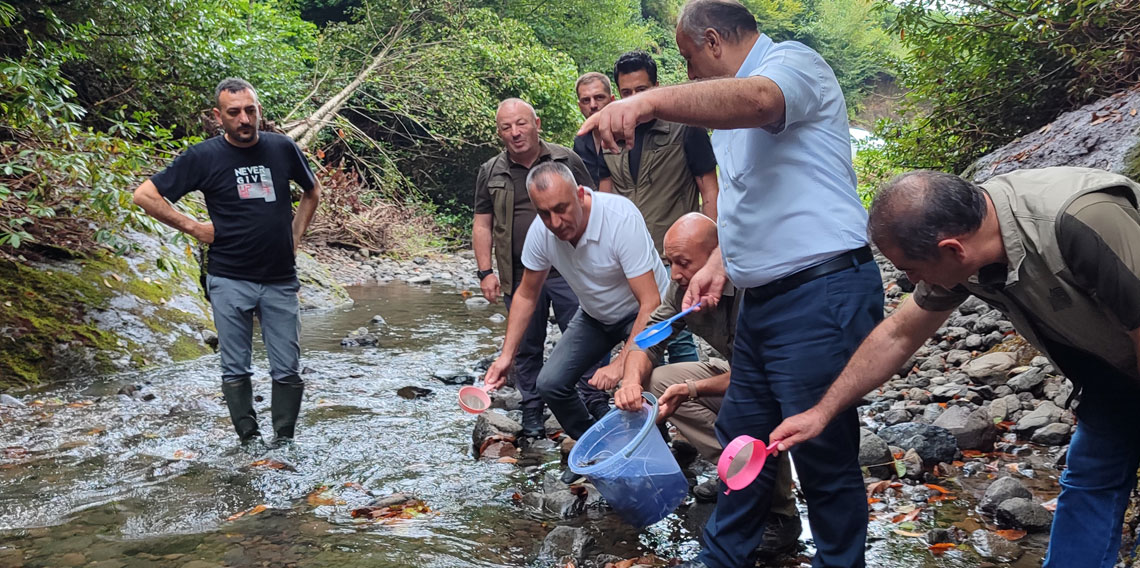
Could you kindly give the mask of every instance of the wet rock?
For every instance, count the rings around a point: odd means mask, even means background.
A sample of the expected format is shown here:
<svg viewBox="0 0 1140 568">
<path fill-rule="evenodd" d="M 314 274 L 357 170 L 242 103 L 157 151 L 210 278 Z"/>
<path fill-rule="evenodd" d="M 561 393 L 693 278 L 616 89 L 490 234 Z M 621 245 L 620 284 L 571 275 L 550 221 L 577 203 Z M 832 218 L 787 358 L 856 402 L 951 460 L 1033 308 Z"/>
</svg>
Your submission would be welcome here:
<svg viewBox="0 0 1140 568">
<path fill-rule="evenodd" d="M 518 454 L 518 449 L 512 442 L 505 441 L 494 441 L 482 448 L 478 458 L 485 460 L 497 460 L 501 458 L 515 458 Z"/>
<path fill-rule="evenodd" d="M 507 320 L 502 314 L 496 313 L 491 315 L 488 319 L 493 323 L 502 323 Z"/>
<path fill-rule="evenodd" d="M 987 354 L 972 360 L 962 366 L 962 370 L 974 381 L 992 385 L 1006 381 L 1006 373 L 1016 365 L 1016 355 L 1008 352 L 997 352 Z"/>
<path fill-rule="evenodd" d="M 1031 368 L 1011 378 L 1006 384 L 1016 392 L 1027 392 L 1032 391 L 1044 382 L 1045 376 L 1041 368 Z"/>
<path fill-rule="evenodd" d="M 933 387 L 930 391 L 931 400 L 938 402 L 948 402 L 966 394 L 968 389 L 965 385 L 953 384 L 945 384 Z"/>
<path fill-rule="evenodd" d="M 1010 394 L 992 401 L 989 407 L 989 412 L 993 420 L 1004 421 L 1010 418 L 1015 411 L 1020 410 L 1021 404 L 1020 400 L 1016 395 Z"/>
<path fill-rule="evenodd" d="M 473 429 L 472 440 L 475 447 L 480 448 L 484 442 L 493 436 L 498 436 L 503 438 L 516 439 L 522 432 L 522 425 L 503 414 L 497 412 L 490 411 L 480 414 Z"/>
<path fill-rule="evenodd" d="M 1062 411 L 1052 401 L 1045 401 L 1032 411 L 1026 414 L 1019 419 L 1013 429 L 1021 435 L 1030 435 L 1038 429 L 1048 425 L 1059 421 L 1061 417 Z"/>
<path fill-rule="evenodd" d="M 953 434 L 957 440 L 957 447 L 961 449 L 988 451 L 992 450 L 998 434 L 997 430 L 987 411 L 983 409 L 971 410 L 962 406 L 954 406 L 949 408 L 933 422 L 933 426 L 945 428 Z"/>
<path fill-rule="evenodd" d="M 911 414 L 905 410 L 899 409 L 891 410 L 882 415 L 883 423 L 889 426 L 903 423 L 911 421 Z"/>
<path fill-rule="evenodd" d="M 380 326 L 386 325 L 386 321 L 381 315 L 377 314 L 372 317 L 370 321 L 373 325 Z"/>
<path fill-rule="evenodd" d="M 957 453 L 957 442 L 955 436 L 949 431 L 944 428 L 932 425 L 909 423 L 885 427 L 877 435 L 889 444 L 905 449 L 915 449 L 922 459 L 924 463 L 933 464 L 952 461 Z"/>
<path fill-rule="evenodd" d="M 1016 497 L 1002 502 L 997 508 L 995 516 L 999 526 L 1021 529 L 1032 532 L 1049 531 L 1053 515 L 1041 505 L 1028 498 Z"/>
<path fill-rule="evenodd" d="M 405 386 L 396 391 L 399 397 L 411 400 L 426 397 L 432 394 L 432 390 L 426 388 L 415 386 Z"/>
<path fill-rule="evenodd" d="M 1031 440 L 1034 443 L 1049 446 L 1057 446 L 1064 445 L 1068 441 L 1071 427 L 1067 424 L 1061 423 L 1053 423 L 1045 426 L 1039 429 L 1032 435 Z"/>
<path fill-rule="evenodd" d="M 946 355 L 945 361 L 948 365 L 959 366 L 971 360 L 971 355 L 969 351 L 963 350 L 951 350 Z"/>
<path fill-rule="evenodd" d="M 81 566 L 87 563 L 87 558 L 82 554 L 74 552 L 70 553 L 64 554 L 59 558 L 59 565 L 66 567 L 76 567 Z"/>
<path fill-rule="evenodd" d="M 905 470 L 904 478 L 918 480 L 922 478 L 924 467 L 923 459 L 915 449 L 911 448 L 906 451 L 900 461 L 903 465 Z"/>
<path fill-rule="evenodd" d="M 524 504 L 534 507 L 545 513 L 567 519 L 583 515 L 590 507 L 599 507 L 602 501 L 600 493 L 591 484 L 584 484 L 569 488 L 563 484 L 561 489 L 557 489 L 543 493 L 531 493 L 524 496 Z"/>
<path fill-rule="evenodd" d="M 470 308 L 480 308 L 489 306 L 490 302 L 486 299 L 480 295 L 476 295 L 469 298 L 465 300 L 465 305 Z"/>
<path fill-rule="evenodd" d="M 214 351 L 216 352 L 218 348 L 219 343 L 219 339 L 216 333 L 212 330 L 206 329 L 201 332 L 202 341 Z"/>
<path fill-rule="evenodd" d="M 871 476 L 883 479 L 889 479 L 893 474 L 893 469 L 889 464 L 894 460 L 887 443 L 868 429 L 862 428 L 860 432 L 859 463 L 861 467 L 868 467 L 868 472 Z"/>
<path fill-rule="evenodd" d="M 931 403 L 926 405 L 923 410 L 922 417 L 925 421 L 925 423 L 930 424 L 937 420 L 937 419 L 945 410 L 943 407 L 935 403 Z"/>
<path fill-rule="evenodd" d="M 418 285 L 430 284 L 432 281 L 432 277 L 428 274 L 423 274 L 421 275 L 414 276 L 406 279 L 405 282 L 409 284 L 420 284 Z"/>
<path fill-rule="evenodd" d="M 156 395 L 152 393 L 145 393 L 141 398 L 142 401 L 147 402 L 152 401 L 156 399 Z"/>
<path fill-rule="evenodd" d="M 450 385 L 460 385 L 473 384 L 476 377 L 467 371 L 452 369 L 439 369 L 432 374 L 434 378 Z"/>
<path fill-rule="evenodd" d="M 576 567 L 582 565 L 594 546 L 594 540 L 583 527 L 556 526 L 545 538 L 540 553 L 540 557 L 557 559 L 562 566 L 561 560 L 568 556 Z"/>
<path fill-rule="evenodd" d="M 925 539 L 928 544 L 952 543 L 957 544 L 957 540 L 954 535 L 949 529 L 941 528 L 936 528 L 931 530 L 926 534 Z"/>
<path fill-rule="evenodd" d="M 142 388 L 137 385 L 125 385 L 118 390 L 117 394 L 127 396 L 133 398 L 136 393 Z"/>
<path fill-rule="evenodd" d="M 521 410 L 522 396 L 521 392 L 512 387 L 502 387 L 491 393 L 491 409 L 499 408 L 508 411 Z"/>
<path fill-rule="evenodd" d="M 1018 498 L 1031 499 L 1032 495 L 1029 490 L 1024 487 L 1020 481 L 1013 477 L 1005 476 L 994 481 L 987 489 L 980 502 L 979 507 L 982 511 L 990 514 L 994 514 L 998 506 L 1009 499 Z"/>
<path fill-rule="evenodd" d="M 564 437 L 560 443 L 559 450 L 561 454 L 564 458 L 568 456 L 570 452 L 573 448 L 577 441 L 568 437 Z"/>
<path fill-rule="evenodd" d="M 18 399 L 10 395 L 6 394 L 0 394 L 0 405 L 4 406 L 19 407 L 25 407 L 24 403 Z"/>
<path fill-rule="evenodd" d="M 362 347 L 379 345 L 379 337 L 375 334 L 365 327 L 360 327 L 348 334 L 340 343 L 342 347 Z"/>
<path fill-rule="evenodd" d="M 557 418 L 552 415 L 547 418 L 544 424 L 544 428 L 548 436 L 552 436 L 557 433 L 562 432 L 563 430 L 560 424 L 557 420 Z"/>
<path fill-rule="evenodd" d="M 920 388 L 910 388 L 905 393 L 906 398 L 920 404 L 928 404 L 931 400 L 930 394 L 926 391 Z"/>
<path fill-rule="evenodd" d="M 342 306 L 351 305 L 353 301 L 343 286 L 339 284 L 330 272 L 328 268 L 306 253 L 299 251 L 295 258 L 298 279 L 300 286 L 298 297 L 301 311 L 330 309 Z"/>
<path fill-rule="evenodd" d="M 971 534 L 970 542 L 979 555 L 986 559 L 1004 563 L 1012 562 L 1020 558 L 1023 552 L 1019 545 L 985 529 L 977 529 Z"/>
</svg>

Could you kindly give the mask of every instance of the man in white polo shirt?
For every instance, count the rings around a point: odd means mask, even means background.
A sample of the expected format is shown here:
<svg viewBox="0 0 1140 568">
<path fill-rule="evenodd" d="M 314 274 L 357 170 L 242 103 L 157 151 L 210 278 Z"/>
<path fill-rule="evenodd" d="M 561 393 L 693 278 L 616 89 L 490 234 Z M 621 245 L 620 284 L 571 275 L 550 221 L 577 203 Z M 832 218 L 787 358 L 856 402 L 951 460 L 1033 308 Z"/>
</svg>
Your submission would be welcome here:
<svg viewBox="0 0 1140 568">
<path fill-rule="evenodd" d="M 492 389 L 501 386 L 510 368 L 548 271 L 555 267 L 579 299 L 581 309 L 575 314 L 536 380 L 540 396 L 551 409 L 568 436 L 577 439 L 595 422 L 574 389 L 581 374 L 619 343 L 627 344 L 618 357 L 595 373 L 595 377 L 620 378 L 627 350 L 635 335 L 642 330 L 668 286 L 669 276 L 656 250 L 641 214 L 631 201 L 621 196 L 593 191 L 577 184 L 569 168 L 558 162 L 544 162 L 531 169 L 525 182 L 539 218 L 529 227 L 521 259 L 525 269 L 510 312 L 502 352 L 486 372 L 485 384 Z"/>
</svg>

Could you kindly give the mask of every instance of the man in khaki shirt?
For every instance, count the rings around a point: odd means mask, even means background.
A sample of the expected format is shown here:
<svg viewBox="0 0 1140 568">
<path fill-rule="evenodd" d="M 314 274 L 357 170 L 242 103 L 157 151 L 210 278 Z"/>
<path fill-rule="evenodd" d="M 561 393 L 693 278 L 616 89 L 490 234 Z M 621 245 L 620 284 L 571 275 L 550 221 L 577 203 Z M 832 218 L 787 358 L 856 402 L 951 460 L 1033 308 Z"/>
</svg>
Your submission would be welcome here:
<svg viewBox="0 0 1140 568">
<path fill-rule="evenodd" d="M 662 365 L 667 341 L 643 350 L 631 351 L 627 358 L 621 387 L 614 397 L 618 407 L 632 410 L 640 407 L 641 391 L 648 378 L 648 390 L 659 398 L 659 420 L 668 420 L 709 462 L 717 463 L 723 448 L 715 433 L 714 424 L 730 379 L 729 368 L 741 295 L 739 290 L 728 287 L 717 306 L 693 312 L 671 324 L 673 334 L 688 329 L 708 342 L 722 358 Z M 691 276 L 703 267 L 718 244 L 716 222 L 699 213 L 689 213 L 678 219 L 664 236 L 664 254 L 670 262 L 672 281 L 659 306 L 650 317 L 648 325 L 653 325 L 678 314 Z M 769 557 L 793 550 L 802 531 L 792 487 L 791 463 L 787 453 L 778 456 L 778 469 L 770 516 L 764 530 L 764 538 L 758 552 L 761 557 Z M 714 501 L 718 494 L 716 477 L 694 488 L 693 493 L 699 500 Z"/>
</svg>

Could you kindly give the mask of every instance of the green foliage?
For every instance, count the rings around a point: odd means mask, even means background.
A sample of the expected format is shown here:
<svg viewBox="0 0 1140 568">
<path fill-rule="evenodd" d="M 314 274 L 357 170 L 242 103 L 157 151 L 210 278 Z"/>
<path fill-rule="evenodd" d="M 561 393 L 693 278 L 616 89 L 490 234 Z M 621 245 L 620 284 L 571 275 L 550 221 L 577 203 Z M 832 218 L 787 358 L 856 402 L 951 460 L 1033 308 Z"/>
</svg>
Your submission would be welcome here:
<svg viewBox="0 0 1140 568">
<path fill-rule="evenodd" d="M 1140 4 L 1092 0 L 995 0 L 991 2 L 951 2 L 944 0 L 909 0 L 899 3 L 901 9 L 895 20 L 895 32 L 902 37 L 907 56 L 898 69 L 900 82 L 909 92 L 904 107 L 905 119 L 881 125 L 880 131 L 890 142 L 889 151 L 893 162 L 910 166 L 960 171 L 981 155 L 1052 120 L 1057 115 L 1089 101 L 1135 84 L 1140 78 L 1134 55 L 1140 50 Z"/>
</svg>

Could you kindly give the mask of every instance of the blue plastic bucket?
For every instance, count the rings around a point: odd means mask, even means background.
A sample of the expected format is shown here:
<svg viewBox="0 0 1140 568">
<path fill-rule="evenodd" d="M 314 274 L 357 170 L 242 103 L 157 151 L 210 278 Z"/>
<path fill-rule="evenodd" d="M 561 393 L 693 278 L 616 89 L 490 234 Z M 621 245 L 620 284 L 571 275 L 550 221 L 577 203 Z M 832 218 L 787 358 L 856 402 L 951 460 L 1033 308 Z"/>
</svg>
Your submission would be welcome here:
<svg viewBox="0 0 1140 568">
<path fill-rule="evenodd" d="M 571 470 L 588 478 L 615 511 L 627 522 L 638 527 L 648 526 L 662 519 L 676 508 L 688 494 L 688 484 L 680 468 L 656 426 L 657 400 L 651 393 L 642 393 L 647 401 L 637 412 L 620 411 L 610 412 L 583 434 L 569 454 L 568 461 Z"/>
</svg>

